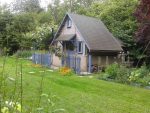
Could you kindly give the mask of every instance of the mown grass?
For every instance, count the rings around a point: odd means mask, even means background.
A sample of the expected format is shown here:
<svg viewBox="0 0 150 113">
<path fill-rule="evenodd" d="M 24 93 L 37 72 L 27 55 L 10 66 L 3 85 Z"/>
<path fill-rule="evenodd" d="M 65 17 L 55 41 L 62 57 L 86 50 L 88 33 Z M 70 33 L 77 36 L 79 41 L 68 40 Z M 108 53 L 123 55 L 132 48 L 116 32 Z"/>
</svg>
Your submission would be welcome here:
<svg viewBox="0 0 150 113">
<path fill-rule="evenodd" d="M 22 63 L 23 77 L 23 99 L 22 97 L 23 105 L 23 112 L 27 113 L 32 112 L 37 113 L 36 109 L 40 107 L 41 108 L 47 109 L 47 111 L 42 111 L 46 113 L 50 113 L 57 109 L 65 109 L 64 113 L 146 113 L 150 113 L 150 90 L 134 87 L 126 85 L 104 81 L 93 78 L 86 77 L 72 76 L 62 76 L 57 72 L 50 72 L 48 68 L 39 67 L 34 65 L 29 61 L 20 59 L 18 61 L 14 58 L 6 58 L 6 63 L 4 71 L 5 76 L 15 78 L 20 84 L 20 63 Z M 20 86 L 18 86 L 14 95 L 14 89 L 15 85 L 13 81 L 7 80 L 6 87 L 5 91 L 7 92 L 5 99 L 10 99 L 13 95 L 18 96 L 20 93 Z M 0 61 L 0 71 L 2 71 L 2 65 L 4 60 L 1 56 Z M 41 97 L 41 94 L 48 94 L 50 97 Z M 49 105 L 46 98 L 49 98 L 51 102 Z M 18 98 L 18 102 L 22 99 Z M 34 73 L 28 73 L 30 72 L 36 72 Z M 16 64 L 18 65 L 16 69 Z M 16 72 L 18 73 L 16 77 Z M 63 113 L 61 110 L 60 113 Z"/>
</svg>

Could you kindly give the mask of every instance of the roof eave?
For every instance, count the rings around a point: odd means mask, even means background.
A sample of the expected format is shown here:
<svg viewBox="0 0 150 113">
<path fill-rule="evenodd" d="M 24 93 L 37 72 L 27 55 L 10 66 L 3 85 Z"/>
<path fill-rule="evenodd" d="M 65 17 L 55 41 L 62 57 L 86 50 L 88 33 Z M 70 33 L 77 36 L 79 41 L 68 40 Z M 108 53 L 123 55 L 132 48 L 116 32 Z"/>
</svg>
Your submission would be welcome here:
<svg viewBox="0 0 150 113">
<path fill-rule="evenodd" d="M 52 45 L 54 41 L 57 37 L 59 33 L 61 28 L 62 28 L 63 24 L 64 23 L 66 18 L 68 15 L 69 14 L 66 14 L 63 19 L 63 20 L 59 26 L 59 27 L 56 33 L 55 34 L 53 39 L 50 45 Z"/>
<path fill-rule="evenodd" d="M 79 33 L 83 38 L 84 41 L 86 45 L 90 52 L 90 48 L 87 42 L 84 38 L 83 36 L 76 25 L 76 24 L 69 14 L 70 13 L 65 14 L 68 15 L 68 16 L 74 24 L 77 29 Z"/>
<path fill-rule="evenodd" d="M 101 52 L 105 53 L 114 52 L 123 52 L 123 49 L 119 50 L 92 50 L 91 48 L 90 52 Z"/>
</svg>

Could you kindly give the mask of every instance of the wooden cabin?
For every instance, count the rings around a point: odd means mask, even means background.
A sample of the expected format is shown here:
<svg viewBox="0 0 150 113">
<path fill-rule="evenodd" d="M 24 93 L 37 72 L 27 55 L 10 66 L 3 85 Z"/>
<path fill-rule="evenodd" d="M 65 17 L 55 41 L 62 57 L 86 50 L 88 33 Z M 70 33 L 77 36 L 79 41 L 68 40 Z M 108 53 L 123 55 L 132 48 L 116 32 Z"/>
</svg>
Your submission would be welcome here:
<svg viewBox="0 0 150 113">
<path fill-rule="evenodd" d="M 58 57 L 56 51 L 53 55 L 53 61 L 52 65 L 55 66 L 59 67 L 63 66 L 67 66 L 73 69 L 78 73 L 85 72 L 89 72 L 89 73 L 100 70 L 104 67 L 115 62 L 121 63 L 124 59 L 122 55 L 123 51 L 122 47 L 122 43 L 112 35 L 106 27 L 101 20 L 90 17 L 85 16 L 76 14 L 69 13 L 67 14 L 66 14 L 58 30 L 55 35 L 53 42 L 52 40 L 52 45 L 56 47 L 60 48 L 60 52 L 64 55 L 62 57 Z"/>
</svg>

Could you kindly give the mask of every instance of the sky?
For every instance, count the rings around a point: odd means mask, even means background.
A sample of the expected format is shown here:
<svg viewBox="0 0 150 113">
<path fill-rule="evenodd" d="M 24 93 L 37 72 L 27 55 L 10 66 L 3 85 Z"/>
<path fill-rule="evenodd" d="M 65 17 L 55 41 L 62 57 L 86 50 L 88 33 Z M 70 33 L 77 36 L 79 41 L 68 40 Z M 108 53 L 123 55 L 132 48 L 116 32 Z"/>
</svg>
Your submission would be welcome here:
<svg viewBox="0 0 150 113">
<path fill-rule="evenodd" d="M 40 0 L 41 2 L 41 7 L 46 8 L 48 4 L 52 2 L 52 0 Z M 6 3 L 9 4 L 13 2 L 15 0 L 0 0 L 0 4 L 2 5 Z"/>
</svg>

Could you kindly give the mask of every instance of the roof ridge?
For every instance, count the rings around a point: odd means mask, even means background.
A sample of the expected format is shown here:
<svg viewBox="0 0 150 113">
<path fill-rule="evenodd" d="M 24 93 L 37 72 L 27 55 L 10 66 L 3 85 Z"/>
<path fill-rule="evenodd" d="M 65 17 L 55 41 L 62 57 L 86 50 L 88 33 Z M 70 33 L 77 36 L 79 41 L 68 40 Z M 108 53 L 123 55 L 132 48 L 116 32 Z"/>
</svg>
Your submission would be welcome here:
<svg viewBox="0 0 150 113">
<path fill-rule="evenodd" d="M 95 17 L 85 15 L 74 13 L 67 13 L 67 15 L 73 15 L 80 16 L 92 19 L 102 22 L 101 19 L 99 19 Z"/>
<path fill-rule="evenodd" d="M 83 39 L 86 45 L 90 51 L 92 50 L 96 50 L 117 51 L 122 51 L 122 44 L 118 41 L 116 37 L 114 37 L 112 33 L 109 31 L 107 27 L 100 19 L 88 16 L 76 14 L 77 13 L 66 13 L 66 14 L 65 18 L 64 18 L 62 23 L 63 23 L 67 20 L 64 20 L 69 17 L 73 22 L 79 33 Z M 62 30 L 63 24 L 61 24 L 57 33 L 56 34 L 56 38 L 58 33 L 59 32 L 61 28 Z"/>
</svg>

